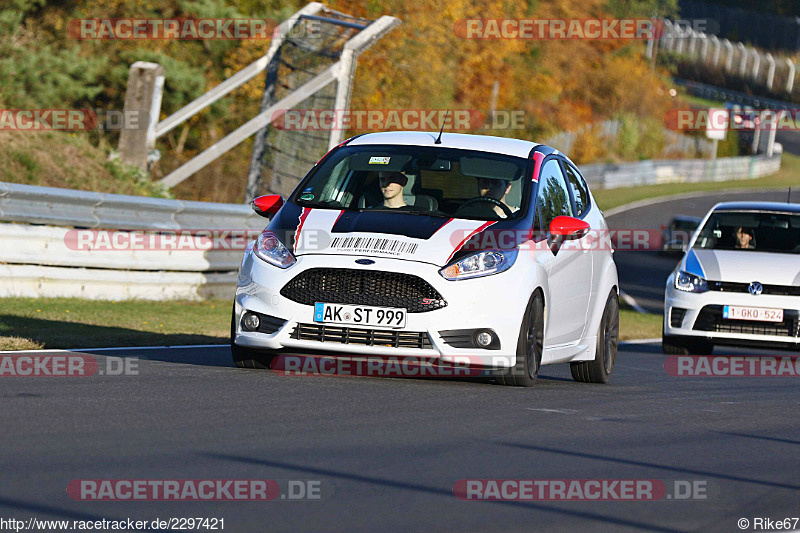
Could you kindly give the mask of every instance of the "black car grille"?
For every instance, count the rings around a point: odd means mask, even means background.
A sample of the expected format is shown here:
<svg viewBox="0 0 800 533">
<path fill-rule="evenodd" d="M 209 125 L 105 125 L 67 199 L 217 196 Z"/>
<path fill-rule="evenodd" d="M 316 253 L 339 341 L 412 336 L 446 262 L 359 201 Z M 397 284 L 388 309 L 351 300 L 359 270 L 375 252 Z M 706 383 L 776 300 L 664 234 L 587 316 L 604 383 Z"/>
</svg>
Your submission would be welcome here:
<svg viewBox="0 0 800 533">
<path fill-rule="evenodd" d="M 800 337 L 800 314 L 794 310 L 784 310 L 784 322 L 766 322 L 746 320 L 723 319 L 723 305 L 707 305 L 702 308 L 694 325 L 693 330 L 704 331 L 764 335 L 788 337 Z"/>
<path fill-rule="evenodd" d="M 677 328 L 681 327 L 684 318 L 687 310 L 684 308 L 672 307 L 670 314 L 670 323 L 671 327 Z"/>
<path fill-rule="evenodd" d="M 298 323 L 290 334 L 292 339 L 345 344 L 354 344 L 370 346 L 385 346 L 399 348 L 432 349 L 430 338 L 426 332 L 403 331 L 393 330 L 380 330 L 361 328 L 354 328 L 317 324 Z"/>
<path fill-rule="evenodd" d="M 714 291 L 725 292 L 748 293 L 750 283 L 736 282 L 708 281 L 708 289 Z M 800 286 L 772 285 L 763 284 L 763 289 L 762 294 L 767 295 L 781 295 L 800 296 Z"/>
<path fill-rule="evenodd" d="M 304 271 L 287 283 L 280 291 L 281 295 L 291 300 L 302 304 L 313 305 L 317 302 L 341 304 L 405 308 L 409 314 L 431 311 L 445 307 L 447 303 L 438 291 L 422 278 L 408 274 L 392 272 L 351 269 L 317 268 Z"/>
</svg>

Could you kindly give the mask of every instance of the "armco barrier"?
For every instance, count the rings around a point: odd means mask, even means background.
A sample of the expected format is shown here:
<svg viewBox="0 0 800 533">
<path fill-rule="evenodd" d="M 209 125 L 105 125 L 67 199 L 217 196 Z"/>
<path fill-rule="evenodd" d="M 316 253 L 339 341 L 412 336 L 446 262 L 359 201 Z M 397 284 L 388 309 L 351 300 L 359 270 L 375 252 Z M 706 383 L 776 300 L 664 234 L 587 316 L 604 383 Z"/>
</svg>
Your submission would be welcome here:
<svg viewBox="0 0 800 533">
<path fill-rule="evenodd" d="M 178 299 L 232 298 L 237 273 L 150 272 L 79 268 L 70 268 L 30 265 L 0 264 L 0 297 L 16 296 L 33 297 L 73 297 L 91 299 L 124 300 L 129 299 L 161 300 Z"/>
<path fill-rule="evenodd" d="M 268 223 L 247 205 L 227 204 L 174 200 L 80 191 L 0 182 L 0 256 L 0 296 L 48 297 L 80 297 L 94 299 L 197 299 L 209 297 L 232 298 L 237 271 L 242 255 L 242 249 L 192 250 L 77 250 L 67 245 L 67 234 L 75 228 L 130 230 L 203 230 L 261 231 Z"/>
<path fill-rule="evenodd" d="M 175 200 L 71 190 L 0 182 L 0 221 L 22 222 L 74 227 L 126 229 L 232 229 L 264 228 L 265 220 L 253 212 L 247 205 Z"/>
<path fill-rule="evenodd" d="M 780 154 L 769 157 L 765 155 L 758 155 L 706 160 L 650 160 L 632 163 L 583 165 L 579 168 L 591 187 L 598 189 L 606 189 L 636 185 L 647 185 L 669 183 L 736 180 L 757 178 L 775 173 L 780 169 Z"/>
</svg>

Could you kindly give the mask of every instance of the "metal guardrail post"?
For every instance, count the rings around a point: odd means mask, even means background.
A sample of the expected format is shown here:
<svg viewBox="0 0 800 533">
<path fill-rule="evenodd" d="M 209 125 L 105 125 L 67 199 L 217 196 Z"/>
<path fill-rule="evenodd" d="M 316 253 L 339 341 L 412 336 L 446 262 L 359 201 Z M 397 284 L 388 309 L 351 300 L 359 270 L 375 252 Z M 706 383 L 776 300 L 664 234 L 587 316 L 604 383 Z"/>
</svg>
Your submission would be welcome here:
<svg viewBox="0 0 800 533">
<path fill-rule="evenodd" d="M 156 137 L 156 125 L 159 118 L 164 81 L 164 69 L 160 64 L 138 61 L 130 67 L 124 106 L 124 116 L 135 118 L 138 128 L 126 127 L 121 130 L 118 146 L 120 158 L 123 162 L 146 170 L 148 151 L 154 149 Z"/>
<path fill-rule="evenodd" d="M 765 55 L 768 66 L 766 85 L 768 90 L 772 91 L 774 79 L 775 74 L 776 64 L 774 57 L 769 53 Z"/>
</svg>

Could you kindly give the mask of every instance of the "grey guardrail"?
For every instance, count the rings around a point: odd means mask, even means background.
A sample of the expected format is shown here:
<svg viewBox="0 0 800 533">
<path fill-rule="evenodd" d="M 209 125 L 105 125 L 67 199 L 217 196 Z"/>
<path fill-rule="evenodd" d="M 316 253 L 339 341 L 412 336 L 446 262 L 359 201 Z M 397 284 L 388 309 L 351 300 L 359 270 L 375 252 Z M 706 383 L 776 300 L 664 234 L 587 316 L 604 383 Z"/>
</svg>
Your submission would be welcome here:
<svg viewBox="0 0 800 533">
<path fill-rule="evenodd" d="M 42 224 L 71 227 L 154 230 L 201 229 L 250 229 L 263 228 L 266 224 L 265 219 L 255 214 L 249 206 L 245 205 L 165 199 L 83 191 L 0 182 L 0 221 Z"/>
<path fill-rule="evenodd" d="M 593 188 L 603 188 L 608 189 L 628 186 L 670 183 L 751 179 L 766 176 L 777 172 L 780 168 L 780 154 L 770 157 L 763 155 L 722 158 L 711 160 L 696 159 L 692 160 L 650 160 L 632 163 L 582 165 L 580 168 L 583 175 Z"/>
<path fill-rule="evenodd" d="M 92 192 L 0 182 L 0 254 L 0 297 L 13 296 L 31 297 L 50 296 L 78 297 L 92 299 L 196 299 L 212 297 L 232 298 L 235 286 L 236 274 L 243 250 L 229 248 L 204 250 L 200 248 L 185 250 L 155 249 L 151 250 L 75 249 L 69 236 L 80 229 L 107 230 L 112 239 L 117 233 L 126 236 L 151 231 L 206 230 L 250 236 L 264 228 L 268 222 L 245 205 L 175 200 Z"/>
</svg>

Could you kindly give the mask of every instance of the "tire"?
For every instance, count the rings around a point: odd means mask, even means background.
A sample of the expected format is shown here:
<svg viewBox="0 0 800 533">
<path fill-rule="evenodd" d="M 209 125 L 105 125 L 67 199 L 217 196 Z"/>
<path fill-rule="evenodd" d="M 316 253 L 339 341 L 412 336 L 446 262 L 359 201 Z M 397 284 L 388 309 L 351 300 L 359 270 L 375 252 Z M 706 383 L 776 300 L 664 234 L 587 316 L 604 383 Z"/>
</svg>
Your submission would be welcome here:
<svg viewBox="0 0 800 533">
<path fill-rule="evenodd" d="M 235 306 L 232 312 L 231 327 L 231 353 L 233 361 L 236 367 L 250 369 L 269 369 L 272 361 L 277 355 L 277 351 L 261 349 L 260 350 L 242 347 L 235 344 Z"/>
<path fill-rule="evenodd" d="M 667 336 L 662 334 L 662 353 L 670 355 L 709 355 L 713 353 L 714 343 L 704 339 L 690 339 L 671 336 Z"/>
<path fill-rule="evenodd" d="M 600 324 L 597 337 L 595 360 L 570 363 L 570 368 L 573 379 L 578 382 L 591 383 L 607 383 L 614 368 L 617 353 L 619 334 L 619 306 L 617 292 L 613 290 L 607 300 Z"/>
<path fill-rule="evenodd" d="M 501 370 L 497 375 L 498 384 L 521 387 L 530 387 L 535 383 L 542 360 L 544 332 L 544 302 L 542 294 L 537 291 L 532 297 L 526 309 L 522 322 L 516 353 L 516 363 L 513 367 Z"/>
<path fill-rule="evenodd" d="M 676 340 L 672 337 L 662 336 L 662 353 L 670 355 L 688 355 L 689 351 L 688 346 Z"/>
</svg>

